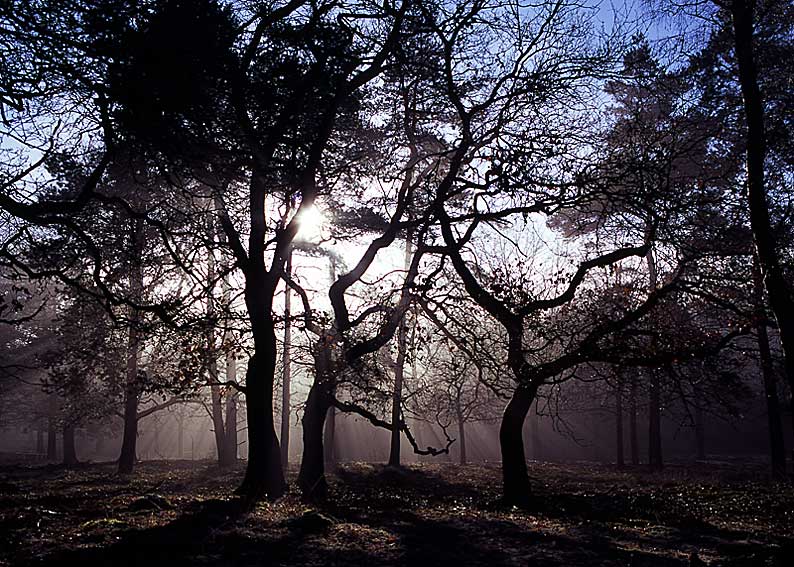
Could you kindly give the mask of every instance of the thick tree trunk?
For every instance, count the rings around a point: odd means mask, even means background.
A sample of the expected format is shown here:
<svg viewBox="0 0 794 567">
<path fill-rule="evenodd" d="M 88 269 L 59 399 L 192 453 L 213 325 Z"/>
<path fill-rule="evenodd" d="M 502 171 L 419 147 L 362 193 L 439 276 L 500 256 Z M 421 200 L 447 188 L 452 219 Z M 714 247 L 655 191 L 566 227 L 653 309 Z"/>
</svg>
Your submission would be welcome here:
<svg viewBox="0 0 794 567">
<path fill-rule="evenodd" d="M 794 394 L 794 311 L 794 298 L 790 287 L 785 279 L 770 218 L 765 182 L 764 164 L 766 156 L 766 137 L 764 121 L 764 104 L 760 90 L 753 43 L 754 29 L 754 8 L 756 3 L 751 0 L 733 0 L 730 5 L 734 34 L 734 44 L 747 127 L 746 146 L 747 189 L 751 228 L 758 260 L 769 300 L 769 304 L 777 322 L 784 358 L 786 378 Z"/>
<path fill-rule="evenodd" d="M 63 464 L 68 467 L 77 465 L 79 462 L 77 457 L 75 439 L 75 429 L 74 425 L 68 423 L 64 425 L 62 430 L 63 448 Z"/>
<path fill-rule="evenodd" d="M 137 445 L 137 428 L 138 396 L 137 385 L 133 379 L 125 389 L 123 435 L 122 446 L 119 459 L 118 472 L 121 474 L 128 474 L 132 473 L 137 457 L 136 447 Z M 131 364 L 128 360 L 128 377 L 131 373 L 130 368 Z M 137 376 L 137 361 L 134 365 L 135 369 L 135 373 Z"/>
<path fill-rule="evenodd" d="M 624 438 L 623 415 L 623 381 L 622 376 L 618 373 L 615 394 L 616 429 L 616 455 L 617 465 L 622 468 L 625 464 L 624 455 Z"/>
<path fill-rule="evenodd" d="M 763 285 L 761 271 L 757 260 L 754 256 L 753 268 L 754 282 L 754 297 L 756 309 L 756 332 L 758 341 L 760 366 L 763 382 L 767 413 L 772 474 L 776 477 L 784 477 L 786 473 L 785 450 L 783 431 L 777 386 L 766 322 L 766 311 L 763 292 Z"/>
<path fill-rule="evenodd" d="M 248 458 L 246 472 L 238 492 L 253 502 L 264 497 L 274 500 L 282 496 L 287 488 L 281 463 L 279 442 L 276 435 L 273 414 L 273 378 L 275 370 L 276 346 L 273 326 L 265 330 L 265 337 L 260 338 L 261 346 L 255 348 L 255 354 L 249 360 L 246 375 L 246 401 L 248 425 Z"/>
<path fill-rule="evenodd" d="M 334 389 L 333 385 L 334 381 L 331 364 L 331 342 L 329 336 L 321 336 L 318 340 L 314 350 L 315 368 L 315 378 L 308 395 L 302 419 L 303 441 L 303 453 L 298 478 L 298 483 L 304 498 L 308 500 L 319 500 L 325 498 L 327 491 L 327 484 L 325 476 L 324 425 L 331 404 L 331 394 Z"/>
<path fill-rule="evenodd" d="M 637 425 L 637 376 L 632 376 L 630 386 L 629 403 L 630 401 L 629 428 L 630 443 L 631 463 L 636 466 L 640 464 L 639 455 L 638 430 Z"/>
<path fill-rule="evenodd" d="M 270 271 L 265 267 L 266 229 L 265 196 L 268 190 L 261 172 L 255 172 L 251 178 L 249 207 L 250 229 L 248 243 L 248 256 L 245 268 L 245 298 L 254 345 L 254 355 L 249 359 L 246 374 L 245 392 L 247 412 L 248 458 L 246 472 L 242 483 L 237 492 L 245 496 L 249 503 L 264 497 L 274 500 L 282 496 L 287 489 L 281 461 L 280 445 L 275 430 L 273 403 L 277 353 L 275 326 L 272 310 L 273 297 L 280 279 L 282 266 L 277 265 L 278 255 Z"/>
<path fill-rule="evenodd" d="M 325 498 L 327 491 L 324 466 L 325 460 L 323 440 L 323 433 L 326 416 L 328 409 L 328 402 L 322 391 L 322 386 L 314 383 L 308 395 L 302 419 L 303 443 L 303 454 L 298 479 L 298 483 L 304 498 L 308 500 L 317 500 Z"/>
<path fill-rule="evenodd" d="M 506 504 L 524 507 L 529 504 L 531 497 L 531 490 L 524 451 L 522 433 L 525 419 L 537 392 L 537 387 L 533 386 L 524 385 L 517 387 L 506 407 L 503 414 L 499 435 L 502 458 L 503 480 L 503 497 Z"/>
</svg>

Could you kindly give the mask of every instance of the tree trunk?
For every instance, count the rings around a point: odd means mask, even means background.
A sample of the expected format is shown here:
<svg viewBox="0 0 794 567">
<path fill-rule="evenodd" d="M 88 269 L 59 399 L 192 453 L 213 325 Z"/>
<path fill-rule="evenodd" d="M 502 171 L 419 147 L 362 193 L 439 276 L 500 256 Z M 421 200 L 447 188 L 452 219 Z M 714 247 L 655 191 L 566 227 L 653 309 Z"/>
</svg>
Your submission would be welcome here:
<svg viewBox="0 0 794 567">
<path fill-rule="evenodd" d="M 615 394 L 616 430 L 616 455 L 617 465 L 622 468 L 625 465 L 624 456 L 624 439 L 623 416 L 623 380 L 619 370 L 618 373 Z"/>
<path fill-rule="evenodd" d="M 754 283 L 754 297 L 756 309 L 756 332 L 758 341 L 760 366 L 763 382 L 767 413 L 770 447 L 771 468 L 773 476 L 780 478 L 784 477 L 786 473 L 785 449 L 781 416 L 777 386 L 766 322 L 766 311 L 763 292 L 763 285 L 761 271 L 756 257 L 754 257 L 753 267 Z"/>
<path fill-rule="evenodd" d="M 130 474 L 133 470 L 136 459 L 137 427 L 138 420 L 137 415 L 140 391 L 138 382 L 139 376 L 138 361 L 140 346 L 139 326 L 141 321 L 141 315 L 139 310 L 131 307 L 129 311 L 129 321 L 124 396 L 123 441 L 119 459 L 118 470 L 119 474 Z M 142 297 L 143 286 L 142 253 L 144 242 L 144 226 L 142 220 L 138 219 L 135 223 L 131 246 L 132 252 L 132 265 L 130 271 L 130 291 L 133 299 L 138 300 Z"/>
<path fill-rule="evenodd" d="M 272 311 L 274 295 L 281 276 L 281 266 L 277 266 L 278 254 L 269 272 L 265 264 L 265 248 L 266 224 L 265 196 L 267 192 L 264 177 L 256 171 L 251 178 L 249 207 L 250 229 L 248 241 L 248 258 L 244 268 L 245 278 L 245 298 L 254 346 L 254 355 L 249 359 L 246 374 L 245 392 L 247 412 L 248 458 L 244 479 L 237 492 L 245 496 L 249 504 L 265 497 L 274 500 L 282 496 L 287 489 L 281 461 L 280 445 L 275 430 L 273 406 L 277 350 L 275 328 Z"/>
<path fill-rule="evenodd" d="M 227 454 L 227 448 L 222 390 L 219 384 L 219 375 L 217 359 L 217 351 L 215 335 L 215 325 L 216 315 L 214 291 L 216 270 L 214 253 L 210 249 L 207 260 L 207 288 L 206 292 L 207 306 L 206 351 L 205 361 L 211 397 L 211 413 L 218 465 L 222 467 L 227 466 L 230 460 Z M 212 221 L 208 222 L 207 235 L 209 242 L 214 237 L 215 231 Z"/>
<path fill-rule="evenodd" d="M 733 0 L 729 6 L 732 14 L 734 45 L 747 127 L 746 140 L 747 189 L 751 229 L 762 276 L 768 295 L 770 307 L 777 321 L 784 359 L 786 378 L 794 394 L 794 300 L 791 289 L 785 279 L 770 218 L 765 183 L 764 163 L 766 156 L 766 137 L 764 121 L 764 105 L 759 86 L 753 43 L 755 2 L 748 0 Z"/>
<path fill-rule="evenodd" d="M 303 453 L 298 478 L 298 483 L 304 498 L 308 500 L 323 500 L 327 494 L 327 483 L 325 477 L 325 456 L 323 439 L 325 422 L 331 402 L 330 394 L 333 390 L 333 383 L 334 379 L 331 366 L 331 341 L 329 336 L 321 336 L 316 343 L 314 353 L 315 365 L 315 378 L 308 395 L 302 419 L 303 443 Z"/>
<path fill-rule="evenodd" d="M 531 497 L 531 491 L 523 445 L 522 431 L 525 419 L 537 392 L 537 386 L 520 385 L 515 391 L 504 411 L 499 434 L 502 459 L 504 500 L 506 504 L 524 507 L 529 504 Z"/>
<path fill-rule="evenodd" d="M 282 397 L 281 420 L 281 454 L 282 466 L 287 469 L 289 462 L 289 450 L 291 395 L 291 292 L 289 285 L 285 285 L 285 294 L 284 313 L 285 321 L 282 366 Z M 287 257 L 286 267 L 285 269 L 287 277 L 291 277 L 292 269 L 292 251 L 290 250 Z"/>
<path fill-rule="evenodd" d="M 700 402 L 700 398 L 698 396 L 698 400 L 695 406 L 695 426 L 696 450 L 697 460 L 702 461 L 706 459 L 705 432 L 705 422 L 703 408 Z"/>
<path fill-rule="evenodd" d="M 640 464 L 639 455 L 638 433 L 637 424 L 637 376 L 632 376 L 630 387 L 630 401 L 629 427 L 631 462 L 635 466 Z"/>
<path fill-rule="evenodd" d="M 68 423 L 64 425 L 62 430 L 63 448 L 63 464 L 66 466 L 74 466 L 79 463 L 76 452 L 75 435 L 75 429 L 74 425 Z"/>
<path fill-rule="evenodd" d="M 543 460 L 543 454 L 540 433 L 540 416 L 537 397 L 534 402 L 535 410 L 530 415 L 531 432 L 532 438 L 532 459 L 538 461 Z"/>
<path fill-rule="evenodd" d="M 47 446 L 46 459 L 49 461 L 55 461 L 57 458 L 56 417 L 57 409 L 57 400 L 55 394 L 49 394 L 48 399 L 47 437 Z"/>
<path fill-rule="evenodd" d="M 649 370 L 650 374 L 649 387 L 649 445 L 648 449 L 649 455 L 649 466 L 654 469 L 659 469 L 663 467 L 662 454 L 661 427 L 661 414 L 660 407 L 661 403 L 660 394 L 660 387 L 659 370 L 651 368 Z"/>
<path fill-rule="evenodd" d="M 327 491 L 327 485 L 324 466 L 325 459 L 323 443 L 323 432 L 325 420 L 328 409 L 328 404 L 321 391 L 321 386 L 314 384 L 310 390 L 306 403 L 302 420 L 303 440 L 303 456 L 298 477 L 298 483 L 304 498 L 308 500 L 316 500 L 325 498 Z"/>
<path fill-rule="evenodd" d="M 248 458 L 245 476 L 238 492 L 252 502 L 265 497 L 274 500 L 282 496 L 287 488 L 282 468 L 279 443 L 275 431 L 273 408 L 273 391 L 277 352 L 275 330 L 271 307 L 272 294 L 269 290 L 275 287 L 274 283 L 258 272 L 246 278 L 246 298 L 254 343 L 254 355 L 249 359 L 246 374 L 246 404 L 247 410 Z"/>
<path fill-rule="evenodd" d="M 392 402 L 391 421 L 394 426 L 391 432 L 390 445 L 390 450 L 388 462 L 388 466 L 399 467 L 401 460 L 401 429 L 398 425 L 402 420 L 402 398 L 404 363 L 405 354 L 404 349 L 399 349 L 395 371 L 394 387 L 392 397 Z M 403 341 L 405 333 L 403 327 L 404 323 L 401 323 L 398 340 Z"/>
<path fill-rule="evenodd" d="M 124 412 L 123 437 L 122 446 L 119 459 L 118 472 L 121 474 L 128 474 L 132 473 L 137 457 L 136 447 L 137 443 L 137 424 L 138 398 L 137 385 L 134 378 L 133 381 L 128 383 L 125 389 Z M 133 369 L 137 376 L 137 361 L 133 364 L 128 359 L 128 381 Z"/>
<path fill-rule="evenodd" d="M 661 415 L 661 392 L 660 373 L 657 369 L 649 368 L 649 409 L 648 413 L 649 423 L 649 464 L 651 468 L 658 469 L 662 467 Z M 649 292 L 655 291 L 658 283 L 657 268 L 653 249 L 650 249 L 646 255 L 649 277 Z M 655 340 L 652 340 L 652 350 L 656 349 Z M 645 229 L 650 232 L 650 225 Z"/>
<path fill-rule="evenodd" d="M 237 427 L 237 399 L 238 393 L 236 390 L 230 389 L 227 394 L 226 401 L 226 418 L 225 431 L 226 435 L 225 442 L 226 449 L 224 453 L 226 461 L 221 463 L 221 467 L 233 466 L 237 461 L 238 442 Z M 236 361 L 233 353 L 228 353 L 226 363 L 226 378 L 227 382 L 236 382 Z"/>
<path fill-rule="evenodd" d="M 465 421 L 459 399 L 456 402 L 456 417 L 458 425 L 458 431 L 459 453 L 460 458 L 459 461 L 461 465 L 467 465 L 467 455 L 465 429 Z M 522 439 L 522 451 L 523 449 L 523 437 Z M 522 433 L 523 431 L 523 421 L 522 423 Z"/>
<path fill-rule="evenodd" d="M 224 419 L 224 406 L 221 391 L 221 387 L 217 384 L 218 380 L 218 374 L 217 363 L 211 354 L 209 364 L 209 375 L 211 383 L 215 383 L 210 387 L 211 393 L 211 414 L 218 461 L 218 465 L 221 467 L 229 466 L 233 461 L 227 453 L 228 447 L 226 427 Z"/>
<path fill-rule="evenodd" d="M 183 415 L 178 415 L 176 419 L 177 423 L 177 449 L 178 459 L 184 459 L 184 421 L 185 419 Z"/>
<path fill-rule="evenodd" d="M 94 448 L 94 452 L 97 458 L 102 455 L 104 451 L 105 441 L 105 436 L 101 430 L 96 432 L 96 439 Z"/>
<path fill-rule="evenodd" d="M 233 386 L 229 386 L 226 393 L 225 418 L 224 460 L 219 464 L 223 467 L 230 467 L 235 465 L 238 457 L 237 402 L 239 391 Z M 237 378 L 236 357 L 234 351 L 231 347 L 233 338 L 227 322 L 223 338 L 223 342 L 226 349 L 225 362 L 225 379 L 228 384 L 237 384 Z M 229 273 L 223 277 L 222 286 L 223 302 L 227 310 L 231 308 L 231 287 L 229 283 Z M 225 236 L 221 230 L 219 236 L 221 241 L 225 241 Z"/>
<path fill-rule="evenodd" d="M 393 425 L 391 436 L 390 452 L 388 464 L 396 467 L 400 466 L 400 453 L 402 433 L 399 425 L 402 421 L 402 395 L 405 365 L 407 350 L 407 312 L 399 323 L 398 336 L 398 351 L 395 369 L 395 376 L 392 403 L 391 421 Z M 412 232 L 409 228 L 406 235 L 405 244 L 404 268 L 407 273 L 410 268 L 412 255 Z"/>
<path fill-rule="evenodd" d="M 253 356 L 249 359 L 246 375 L 246 401 L 248 425 L 248 458 L 245 476 L 238 492 L 253 502 L 265 497 L 274 500 L 282 496 L 287 488 L 281 464 L 280 449 L 275 430 L 273 415 L 273 379 L 275 371 L 276 350 L 275 335 L 271 317 L 268 314 L 271 324 L 260 332 L 266 336 L 260 337 Z"/>
<path fill-rule="evenodd" d="M 44 428 L 43 423 L 39 420 L 36 430 L 36 453 L 39 455 L 43 455 L 45 451 L 44 434 Z"/>
<path fill-rule="evenodd" d="M 336 408 L 332 405 L 327 412 L 324 433 L 324 457 L 326 469 L 331 470 L 335 469 L 337 462 L 336 429 Z"/>
</svg>

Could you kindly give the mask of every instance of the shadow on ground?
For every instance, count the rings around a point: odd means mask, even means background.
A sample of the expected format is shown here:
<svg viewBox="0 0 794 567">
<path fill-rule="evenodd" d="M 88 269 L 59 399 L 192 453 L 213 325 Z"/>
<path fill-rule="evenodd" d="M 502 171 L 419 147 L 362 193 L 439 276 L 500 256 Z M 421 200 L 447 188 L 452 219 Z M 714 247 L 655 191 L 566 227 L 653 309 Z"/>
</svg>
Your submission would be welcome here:
<svg viewBox="0 0 794 567">
<path fill-rule="evenodd" d="M 572 485 L 565 473 L 546 472 L 560 482 L 536 482 L 536 505 L 528 511 L 503 507 L 498 500 L 498 470 L 486 467 L 417 466 L 403 469 L 353 463 L 337 470 L 328 502 L 310 508 L 293 493 L 275 504 L 263 504 L 247 514 L 239 500 L 226 498 L 218 488 L 232 486 L 239 475 L 209 468 L 174 471 L 163 464 L 126 483 L 94 467 L 62 475 L 48 473 L 39 477 L 6 473 L 2 479 L 7 493 L 0 496 L 0 529 L 9 527 L 15 538 L 30 536 L 28 543 L 5 541 L 7 549 L 0 549 L 0 558 L 16 565 L 60 566 L 141 565 L 360 565 L 463 566 L 520 565 L 524 566 L 605 565 L 643 567 L 701 565 L 790 565 L 794 544 L 789 533 L 761 532 L 716 524 L 693 513 L 681 514 L 679 498 L 686 498 L 682 484 L 644 481 L 634 485 L 592 477 L 599 471 L 579 471 L 585 480 Z M 55 514 L 49 529 L 34 520 L 48 509 Z M 9 513 L 25 512 L 24 526 L 15 526 Z M 79 496 L 95 498 L 80 505 Z M 29 489 L 28 494 L 13 488 L 19 486 Z M 97 512 L 107 497 L 106 508 Z M 791 501 L 790 489 L 783 497 Z"/>
</svg>

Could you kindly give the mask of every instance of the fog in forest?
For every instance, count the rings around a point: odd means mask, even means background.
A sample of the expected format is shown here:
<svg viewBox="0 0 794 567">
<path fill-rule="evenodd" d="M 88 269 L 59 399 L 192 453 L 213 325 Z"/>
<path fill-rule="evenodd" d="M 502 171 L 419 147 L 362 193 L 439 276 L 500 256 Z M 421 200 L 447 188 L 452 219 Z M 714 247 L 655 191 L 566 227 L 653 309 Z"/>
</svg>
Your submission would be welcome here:
<svg viewBox="0 0 794 567">
<path fill-rule="evenodd" d="M 789 566 L 794 556 L 794 6 L 793 0 L 600 1 L 542 0 L 8 0 L 0 2 L 0 565 L 440 565 Z"/>
</svg>

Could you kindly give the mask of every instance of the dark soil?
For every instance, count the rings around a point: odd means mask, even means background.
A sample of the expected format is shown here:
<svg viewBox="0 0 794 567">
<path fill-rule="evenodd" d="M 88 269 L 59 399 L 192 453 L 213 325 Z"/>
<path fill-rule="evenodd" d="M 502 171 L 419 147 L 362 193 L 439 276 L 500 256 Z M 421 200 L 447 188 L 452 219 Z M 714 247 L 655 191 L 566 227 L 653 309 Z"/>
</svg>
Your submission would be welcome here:
<svg viewBox="0 0 794 567">
<path fill-rule="evenodd" d="M 331 479 L 329 502 L 320 506 L 305 505 L 294 491 L 276 503 L 263 503 L 247 514 L 231 495 L 243 470 L 222 471 L 208 463 L 146 462 L 129 478 L 116 476 L 112 464 L 84 465 L 74 469 L 49 466 L 0 467 L 0 565 L 146 565 L 340 565 L 473 566 L 477 565 L 556 566 L 665 566 L 669 565 L 794 566 L 794 489 L 790 483 L 771 482 L 762 469 L 726 464 L 702 464 L 695 468 L 670 466 L 660 473 L 593 465 L 530 464 L 536 501 L 529 511 L 505 507 L 499 503 L 500 470 L 494 466 L 412 465 L 402 469 L 359 463 L 344 464 Z"/>
</svg>

